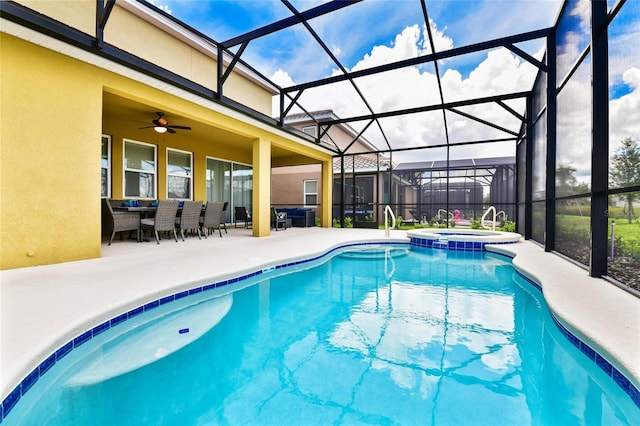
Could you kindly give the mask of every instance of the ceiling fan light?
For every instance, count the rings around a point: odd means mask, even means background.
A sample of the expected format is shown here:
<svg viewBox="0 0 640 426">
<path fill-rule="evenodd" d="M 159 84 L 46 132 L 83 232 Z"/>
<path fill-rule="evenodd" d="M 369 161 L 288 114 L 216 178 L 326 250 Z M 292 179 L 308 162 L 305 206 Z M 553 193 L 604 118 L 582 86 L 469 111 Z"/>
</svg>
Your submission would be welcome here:
<svg viewBox="0 0 640 426">
<path fill-rule="evenodd" d="M 163 133 L 167 132 L 167 128 L 162 126 L 156 126 L 155 125 L 154 130 L 159 133 Z"/>
</svg>

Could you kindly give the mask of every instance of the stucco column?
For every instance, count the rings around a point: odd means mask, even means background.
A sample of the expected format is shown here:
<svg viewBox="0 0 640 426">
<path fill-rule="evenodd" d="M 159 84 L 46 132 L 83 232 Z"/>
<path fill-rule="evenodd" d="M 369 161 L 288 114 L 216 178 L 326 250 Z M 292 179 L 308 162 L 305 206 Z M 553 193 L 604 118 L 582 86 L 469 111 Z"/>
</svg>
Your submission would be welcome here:
<svg viewBox="0 0 640 426">
<path fill-rule="evenodd" d="M 322 162 L 322 182 L 321 186 L 322 190 L 321 201 L 322 208 L 320 218 L 323 227 L 332 227 L 332 199 L 333 177 L 333 157 L 328 160 Z"/>
<path fill-rule="evenodd" d="M 252 224 L 253 236 L 258 237 L 270 235 L 271 180 L 271 144 L 269 140 L 263 138 L 259 138 L 253 141 L 253 195 L 252 218 Z"/>
</svg>

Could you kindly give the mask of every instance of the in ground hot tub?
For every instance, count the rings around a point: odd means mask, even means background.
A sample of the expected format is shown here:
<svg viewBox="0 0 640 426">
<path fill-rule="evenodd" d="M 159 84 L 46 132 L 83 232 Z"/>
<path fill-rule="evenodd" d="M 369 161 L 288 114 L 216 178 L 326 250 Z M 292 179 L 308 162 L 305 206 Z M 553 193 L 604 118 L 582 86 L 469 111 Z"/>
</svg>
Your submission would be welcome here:
<svg viewBox="0 0 640 426">
<path fill-rule="evenodd" d="M 485 251 L 485 245 L 490 244 L 510 244 L 520 242 L 523 237 L 519 234 L 510 232 L 506 232 L 485 230 L 461 230 L 431 228 L 427 229 L 418 229 L 406 232 L 410 240 L 410 244 L 421 247 L 466 251 Z"/>
</svg>

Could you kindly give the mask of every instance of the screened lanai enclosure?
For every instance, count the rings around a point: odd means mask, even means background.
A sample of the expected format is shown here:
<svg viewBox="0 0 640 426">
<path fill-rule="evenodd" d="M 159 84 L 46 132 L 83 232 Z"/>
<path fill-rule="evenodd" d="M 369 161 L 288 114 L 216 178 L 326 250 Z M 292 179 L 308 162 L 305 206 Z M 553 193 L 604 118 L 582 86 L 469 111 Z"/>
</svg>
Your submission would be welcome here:
<svg viewBox="0 0 640 426">
<path fill-rule="evenodd" d="M 333 207 L 334 221 L 338 223 L 342 211 L 353 227 L 379 227 L 384 221 L 384 207 L 390 206 L 399 220 L 400 226 L 411 225 L 450 227 L 481 227 L 481 217 L 493 206 L 501 223 L 515 221 L 516 213 L 515 185 L 516 181 L 515 157 L 503 157 L 460 160 L 401 163 L 391 168 L 388 161 L 382 164 L 385 168 L 379 167 L 357 168 L 358 160 L 348 156 L 344 160 L 349 166 L 344 179 L 337 174 L 334 180 L 334 203 Z M 493 216 L 487 223 L 493 222 Z"/>
<path fill-rule="evenodd" d="M 341 118 L 316 122 L 316 141 L 336 151 L 333 196 L 334 221 L 344 226 L 347 217 L 355 224 L 371 220 L 380 224 L 382 207 L 389 204 L 404 222 L 448 226 L 476 220 L 490 206 L 497 207 L 524 237 L 586 268 L 592 276 L 602 276 L 633 291 L 640 289 L 640 224 L 637 211 L 640 200 L 640 101 L 640 51 L 634 47 L 640 42 L 640 2 L 571 0 L 559 3 L 557 11 L 547 2 L 528 2 L 531 13 L 549 14 L 549 26 L 527 29 L 525 19 L 519 33 L 487 39 L 486 33 L 473 34 L 464 46 L 446 45 L 430 17 L 444 8 L 454 8 L 457 2 L 405 1 L 402 7 L 413 8 L 413 15 L 422 17 L 422 47 L 410 58 L 346 67 L 314 28 L 315 20 L 341 22 L 342 7 L 366 10 L 394 7 L 375 2 L 375 6 L 331 2 L 302 13 L 284 1 L 292 16 L 317 43 L 314 54 L 332 64 L 332 75 L 282 87 L 277 120 L 281 124 L 288 113 L 311 111 L 314 97 L 331 104 Z M 343 146 L 331 140 L 331 128 L 346 124 L 357 130 L 353 143 Z M 279 29 L 277 23 L 228 43 L 245 47 L 250 39 Z M 455 73 L 453 64 L 469 60 L 476 67 L 466 76 Z M 354 149 L 356 139 L 365 137 L 376 149 L 360 153 Z M 377 155 L 375 163 L 358 169 L 356 157 Z M 515 82 L 510 74 L 512 67 L 531 70 Z M 512 19 L 507 3 L 497 3 L 503 20 Z M 488 70 L 490 61 L 500 57 L 501 67 Z M 365 31 L 360 23 L 353 23 L 355 31 Z M 470 85 L 475 76 L 483 82 L 476 86 Z M 460 78 L 469 86 L 451 84 Z"/>
<path fill-rule="evenodd" d="M 334 1 L 312 5 L 284 0 L 271 3 L 277 18 L 220 41 L 213 41 L 220 51 L 234 58 L 225 69 L 219 62 L 217 96 L 223 102 L 225 76 L 238 60 L 270 76 L 280 92 L 274 101 L 274 117 L 261 119 L 286 129 L 285 116 L 307 113 L 317 129 L 311 133 L 288 129 L 335 152 L 332 210 L 335 225 L 344 226 L 348 217 L 353 224 L 382 223 L 381 210 L 389 204 L 404 223 L 425 226 L 462 226 L 476 222 L 491 205 L 525 237 L 583 266 L 593 276 L 604 277 L 632 291 L 640 289 L 640 173 L 637 161 L 640 157 L 640 1 L 547 1 L 513 2 L 487 2 L 455 24 L 446 19 L 474 2 L 415 0 L 399 2 Z M 366 43 L 383 36 L 384 27 L 402 12 L 404 30 L 392 40 L 369 51 Z M 292 53 L 275 74 L 261 59 L 277 55 L 284 45 Z M 332 129 L 341 125 L 354 129 L 353 142 L 345 144 L 332 139 Z M 466 34 L 460 41 L 447 37 L 446 27 L 464 25 Z M 329 107 L 338 118 L 314 120 L 312 110 Z M 308 65 L 314 72 L 295 72 L 293 58 Z M 484 13 L 492 25 L 472 25 Z M 493 24 L 517 20 L 518 26 Z M 392 50 L 405 43 L 402 55 Z M 361 138 L 367 141 L 368 149 L 362 150 Z"/>
<path fill-rule="evenodd" d="M 11 2 L 3 2 L 2 17 L 42 28 L 83 48 L 97 50 L 140 71 L 203 98 L 226 105 L 242 114 L 329 149 L 334 155 L 332 201 L 333 222 L 336 226 L 382 224 L 382 209 L 388 204 L 407 226 L 471 226 L 492 206 L 527 239 L 584 267 L 591 276 L 602 277 L 636 294 L 640 284 L 640 48 L 640 0 L 545 0 L 490 2 L 428 0 L 299 2 L 295 1 L 251 2 L 251 7 L 266 7 L 269 12 L 231 25 L 244 11 L 226 9 L 223 2 L 191 2 L 172 0 L 160 7 L 145 1 L 128 0 L 171 22 L 178 29 L 217 49 L 219 59 L 213 87 L 203 87 L 138 59 L 120 55 L 100 45 L 81 46 L 72 35 L 42 22 Z M 271 117 L 224 97 L 231 71 L 240 66 L 258 74 L 278 88 Z M 116 1 L 98 0 L 96 23 L 98 38 L 104 29 Z M 304 131 L 286 125 L 286 116 L 307 114 L 316 130 Z M 354 136 L 351 142 L 338 141 L 331 135 L 338 126 L 348 126 Z M 333 111 L 331 118 L 316 119 L 311 112 L 323 109 Z M 202 24 L 203 6 L 217 21 Z"/>
</svg>

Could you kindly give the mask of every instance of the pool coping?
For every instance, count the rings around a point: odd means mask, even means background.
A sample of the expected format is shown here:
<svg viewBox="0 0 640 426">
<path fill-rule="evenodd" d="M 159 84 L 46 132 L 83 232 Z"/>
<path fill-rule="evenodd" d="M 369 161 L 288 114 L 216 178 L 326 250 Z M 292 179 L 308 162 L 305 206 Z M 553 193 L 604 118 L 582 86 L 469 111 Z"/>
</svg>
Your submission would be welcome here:
<svg viewBox="0 0 640 426">
<path fill-rule="evenodd" d="M 274 269 L 309 262 L 347 244 L 367 244 L 380 242 L 409 243 L 403 232 L 394 232 L 391 238 L 384 238 L 384 231 L 323 228 L 294 228 L 272 234 L 270 238 L 253 238 L 250 229 L 229 230 L 229 235 L 219 239 L 198 240 L 190 237 L 185 243 L 163 242 L 159 245 L 142 243 L 123 242 L 134 250 L 125 257 L 118 256 L 30 268 L 0 271 L 0 317 L 3 326 L 0 336 L 0 390 L 3 402 L 0 406 L 0 422 L 4 417 L 5 401 L 12 408 L 11 398 L 20 398 L 23 384 L 26 392 L 38 379 L 40 367 L 46 372 L 58 356 L 65 356 L 73 347 L 89 340 L 93 334 L 139 313 L 149 304 L 164 303 L 184 296 L 194 289 L 215 285 L 235 284 L 240 276 L 246 278 Z M 172 267 L 182 255 L 184 259 L 180 268 Z M 233 243 L 229 243 L 229 237 L 242 233 Z M 103 247 L 104 251 L 112 251 L 112 247 Z M 124 268 L 125 273 L 116 273 Z"/>
<path fill-rule="evenodd" d="M 487 246 L 487 250 L 513 258 L 513 265 L 532 282 L 538 284 L 554 317 L 560 326 L 598 352 L 605 354 L 605 359 L 632 381 L 637 394 L 640 348 L 628 337 L 638 334 L 640 322 L 629 321 L 632 325 L 618 333 L 593 336 L 586 332 L 586 326 L 579 327 L 576 323 L 602 315 L 607 305 L 602 301 L 611 301 L 611 297 L 602 298 L 600 293 L 615 294 L 615 307 L 623 306 L 620 314 L 632 320 L 639 310 L 640 300 L 603 280 L 591 278 L 581 268 L 544 251 L 532 242 L 515 244 Z M 9 396 L 24 385 L 26 391 L 37 381 L 40 368 L 49 369 L 52 354 L 64 356 L 75 344 L 79 345 L 89 340 L 93 334 L 102 332 L 113 321 L 118 322 L 142 312 L 139 307 L 157 303 L 165 303 L 172 298 L 185 296 L 212 283 L 226 285 L 239 281 L 238 277 L 247 278 L 277 268 L 306 263 L 325 256 L 334 250 L 350 245 L 386 242 L 397 243 L 409 243 L 408 239 L 400 233 L 394 233 L 393 238 L 387 240 L 376 233 L 358 231 L 358 233 L 340 234 L 341 238 L 331 238 L 318 244 L 308 244 L 305 250 L 295 255 L 290 251 L 271 260 L 263 259 L 250 266 L 231 268 L 229 272 L 211 276 L 204 280 L 192 276 L 190 280 L 176 281 L 167 286 L 146 287 L 142 295 L 121 299 L 115 305 L 103 304 L 100 312 L 95 312 L 67 323 L 66 329 L 60 330 L 56 336 L 49 336 L 43 341 L 37 340 L 28 357 L 14 360 L 13 380 L 7 381 L 7 374 L 2 375 L 3 407 Z M 597 297 L 588 298 L 580 304 L 562 299 L 567 294 L 566 287 L 574 287 L 590 281 L 589 288 L 595 288 Z M 598 333 L 611 331 L 611 315 L 606 315 L 598 321 Z M 559 285 L 561 280 L 549 275 L 549 271 L 561 270 L 560 278 L 572 275 L 568 285 Z M 23 275 L 20 270 L 16 274 L 2 273 L 2 277 Z M 541 271 L 534 274 L 528 271 L 536 268 Z M 530 256 L 538 261 L 526 260 Z M 3 409 L 0 418 L 5 418 Z M 581 275 L 579 281 L 574 278 Z M 103 286 L 102 291 L 109 290 Z"/>
<path fill-rule="evenodd" d="M 551 253 L 546 252 L 531 241 L 524 244 L 486 245 L 487 251 L 511 258 L 516 271 L 528 281 L 541 291 L 553 318 L 563 334 L 588 357 L 612 377 L 621 387 L 625 386 L 624 379 L 619 377 L 615 370 L 624 375 L 632 387 L 625 389 L 640 409 L 640 337 L 640 299 L 628 292 L 602 279 L 590 277 L 588 271 Z"/>
</svg>

